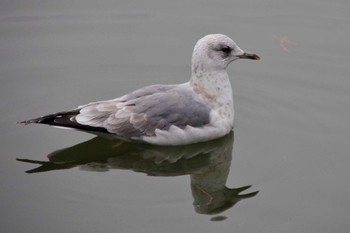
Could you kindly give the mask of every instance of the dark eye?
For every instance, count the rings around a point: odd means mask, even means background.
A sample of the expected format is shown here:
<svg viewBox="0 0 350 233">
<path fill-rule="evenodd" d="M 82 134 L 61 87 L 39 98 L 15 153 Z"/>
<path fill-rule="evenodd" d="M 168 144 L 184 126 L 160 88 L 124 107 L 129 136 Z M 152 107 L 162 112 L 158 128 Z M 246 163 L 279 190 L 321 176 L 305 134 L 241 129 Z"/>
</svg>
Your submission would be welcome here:
<svg viewBox="0 0 350 233">
<path fill-rule="evenodd" d="M 225 46 L 221 48 L 221 51 L 225 53 L 225 54 L 229 54 L 232 50 L 232 48 L 228 46 Z"/>
</svg>

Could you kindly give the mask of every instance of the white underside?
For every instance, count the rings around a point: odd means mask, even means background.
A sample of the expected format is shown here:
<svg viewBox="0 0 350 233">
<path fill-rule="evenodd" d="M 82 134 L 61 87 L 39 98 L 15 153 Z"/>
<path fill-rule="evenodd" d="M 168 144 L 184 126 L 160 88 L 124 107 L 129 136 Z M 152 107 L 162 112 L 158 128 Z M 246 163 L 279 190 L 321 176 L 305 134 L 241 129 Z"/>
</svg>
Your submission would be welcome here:
<svg viewBox="0 0 350 233">
<path fill-rule="evenodd" d="M 155 132 L 156 136 L 143 136 L 139 138 L 132 138 L 135 140 L 142 141 L 153 144 L 160 145 L 182 145 L 200 142 L 211 140 L 221 137 L 227 134 L 232 130 L 233 126 L 233 119 L 225 119 L 220 116 L 216 111 L 212 111 L 210 115 L 210 123 L 200 128 L 197 127 L 187 126 L 183 129 L 175 126 L 171 126 L 168 130 L 161 130 L 157 129 Z"/>
</svg>

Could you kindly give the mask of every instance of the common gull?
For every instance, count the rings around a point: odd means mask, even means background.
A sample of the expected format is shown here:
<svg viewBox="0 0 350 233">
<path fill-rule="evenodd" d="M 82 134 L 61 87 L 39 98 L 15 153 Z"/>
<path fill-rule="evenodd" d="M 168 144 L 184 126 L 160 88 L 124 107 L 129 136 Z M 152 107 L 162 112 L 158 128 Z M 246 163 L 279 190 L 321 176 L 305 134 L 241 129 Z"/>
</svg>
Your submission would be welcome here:
<svg viewBox="0 0 350 233">
<path fill-rule="evenodd" d="M 210 140 L 221 137 L 229 133 L 233 128 L 234 114 L 232 90 L 227 71 L 227 67 L 232 61 L 243 58 L 255 60 L 260 60 L 258 55 L 246 52 L 239 48 L 233 40 L 223 34 L 210 34 L 200 39 L 195 45 L 192 56 L 191 78 L 188 82 L 176 85 L 152 85 L 141 88 L 116 99 L 94 102 L 84 105 L 72 110 L 60 112 L 20 122 L 26 124 L 34 123 L 45 124 L 58 127 L 71 128 L 99 135 L 112 136 L 123 140 L 145 142 L 158 145 L 183 145 Z"/>
</svg>

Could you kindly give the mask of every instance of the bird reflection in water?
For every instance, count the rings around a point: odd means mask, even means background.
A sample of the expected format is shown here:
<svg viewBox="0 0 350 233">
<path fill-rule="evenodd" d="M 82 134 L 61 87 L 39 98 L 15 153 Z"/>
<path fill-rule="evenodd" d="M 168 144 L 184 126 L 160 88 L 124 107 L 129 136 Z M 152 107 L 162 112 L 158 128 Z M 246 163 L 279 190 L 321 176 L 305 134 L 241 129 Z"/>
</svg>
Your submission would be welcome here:
<svg viewBox="0 0 350 233">
<path fill-rule="evenodd" d="M 191 189 L 194 201 L 194 207 L 196 212 L 200 214 L 217 215 L 232 207 L 241 200 L 253 197 L 259 192 L 257 191 L 244 194 L 239 194 L 251 187 L 247 186 L 236 188 L 227 188 L 226 184 L 231 164 L 233 144 L 233 132 L 222 138 L 207 142 L 181 146 L 158 146 L 147 144 L 139 144 L 116 140 L 110 140 L 100 137 L 96 137 L 90 140 L 71 147 L 56 151 L 48 155 L 49 161 L 41 161 L 25 159 L 16 159 L 19 161 L 41 165 L 39 167 L 27 171 L 27 173 L 37 173 L 78 167 L 83 170 L 94 171 L 107 171 L 111 169 L 126 169 L 144 173 L 151 176 L 171 176 L 190 175 L 191 181 Z M 220 221 L 227 218 L 223 216 L 216 216 L 211 219 L 213 221 Z"/>
</svg>

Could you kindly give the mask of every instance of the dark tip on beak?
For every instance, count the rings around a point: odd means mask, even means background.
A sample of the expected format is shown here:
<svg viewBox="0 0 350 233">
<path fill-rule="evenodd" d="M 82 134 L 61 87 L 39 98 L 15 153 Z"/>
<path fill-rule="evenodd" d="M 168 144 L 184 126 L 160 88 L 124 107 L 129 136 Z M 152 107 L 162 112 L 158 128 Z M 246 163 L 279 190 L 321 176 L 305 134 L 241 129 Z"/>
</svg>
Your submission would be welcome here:
<svg viewBox="0 0 350 233">
<path fill-rule="evenodd" d="M 241 55 L 236 56 L 242 59 L 249 59 L 256 60 L 260 60 L 260 58 L 257 54 L 249 53 L 246 52 Z"/>
</svg>

